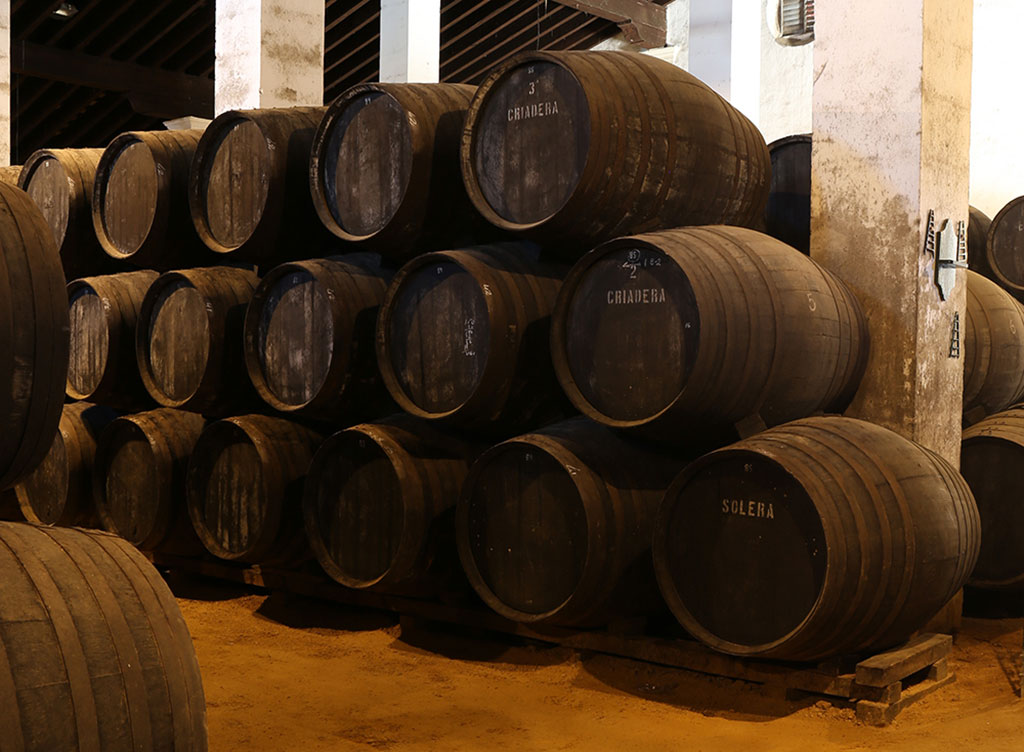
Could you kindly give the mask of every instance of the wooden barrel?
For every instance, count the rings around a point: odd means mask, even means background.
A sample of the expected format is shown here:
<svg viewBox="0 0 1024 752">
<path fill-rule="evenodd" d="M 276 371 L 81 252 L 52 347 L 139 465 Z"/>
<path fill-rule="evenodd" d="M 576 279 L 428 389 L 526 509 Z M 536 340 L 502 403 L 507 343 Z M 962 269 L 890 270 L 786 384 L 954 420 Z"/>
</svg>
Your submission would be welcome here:
<svg viewBox="0 0 1024 752">
<path fill-rule="evenodd" d="M 654 57 L 633 52 L 524 52 L 494 68 L 480 86 L 468 112 L 461 153 L 463 175 L 470 198 L 484 217 L 500 228 L 552 242 L 552 250 L 575 256 L 595 243 L 626 234 L 677 226 L 719 223 L 751 226 L 762 221 L 769 185 L 770 160 L 764 140 L 757 128 L 720 96 L 684 70 Z"/>
<path fill-rule="evenodd" d="M 207 247 L 220 254 L 260 263 L 320 256 L 328 234 L 317 217 L 309 191 L 309 164 L 315 131 L 325 111 L 324 107 L 292 107 L 224 112 L 206 128 L 198 147 L 189 177 L 189 198 L 192 220 L 199 235 Z"/>
<path fill-rule="evenodd" d="M 767 233 L 805 254 L 810 253 L 810 202 L 811 180 L 811 153 L 812 143 L 810 134 L 790 136 L 777 140 L 768 145 L 771 164 L 770 186 L 765 213 L 765 225 Z"/>
<path fill-rule="evenodd" d="M 92 473 L 98 436 L 107 425 L 117 417 L 117 413 L 109 408 L 85 402 L 73 402 L 65 405 L 60 420 L 58 432 L 43 462 L 15 487 L 18 502 L 25 519 L 36 524 L 64 526 L 99 527 L 99 522 L 92 499 Z"/>
<path fill-rule="evenodd" d="M 506 243 L 422 255 L 409 262 L 396 274 L 381 308 L 377 326 L 377 356 L 386 387 L 402 409 L 421 418 L 438 419 L 467 428 L 503 432 L 531 429 L 561 412 L 563 399 L 551 369 L 548 339 L 550 316 L 565 269 L 539 263 L 536 249 L 524 243 Z"/>
<path fill-rule="evenodd" d="M 337 433 L 325 441 L 311 461 L 303 499 L 305 528 L 312 550 L 326 572 L 339 583 L 357 589 L 385 589 L 395 586 L 425 586 L 429 580 L 450 580 L 455 559 L 454 530 L 454 506 L 475 453 L 472 447 L 411 416 L 398 415 L 375 422 L 358 425 Z"/>
<path fill-rule="evenodd" d="M 13 165 L 9 166 L 4 166 L 0 167 L 0 182 L 14 186 L 18 186 L 22 169 L 22 165 Z"/>
<path fill-rule="evenodd" d="M 310 185 L 314 204 L 323 224 L 337 237 L 363 245 L 393 260 L 404 260 L 418 252 L 468 244 L 485 224 L 469 203 L 458 167 L 458 156 L 466 112 L 476 87 L 456 84 L 367 83 L 351 87 L 330 105 L 315 135 L 310 166 Z"/>
<path fill-rule="evenodd" d="M 487 605 L 506 618 L 522 622 L 545 622 L 587 627 L 618 617 L 656 609 L 660 604 L 650 566 L 650 544 L 654 517 L 662 495 L 686 460 L 645 450 L 586 418 L 575 418 L 505 441 L 488 450 L 475 462 L 465 482 L 456 510 L 456 534 L 460 558 L 470 583 Z"/>
<path fill-rule="evenodd" d="M 964 372 L 963 405 L 965 416 L 973 422 L 976 416 L 992 414 L 1024 399 L 1024 307 L 1007 292 L 995 283 L 968 269 L 966 323 L 964 331 Z"/>
<path fill-rule="evenodd" d="M 57 431 L 62 406 L 68 363 L 69 334 L 67 298 L 62 268 L 52 234 L 40 210 L 23 190 L 0 182 L 0 345 L 4 353 L 0 361 L 0 414 L 3 418 L 3 431 L 0 437 L 0 489 L 7 489 L 33 470 L 47 454 Z"/>
<path fill-rule="evenodd" d="M 304 534 L 302 515 L 302 483 L 313 455 L 322 439 L 317 434 L 291 421 L 259 415 L 245 415 L 212 422 L 202 433 L 189 464 L 187 493 L 189 512 L 195 531 L 209 552 L 222 559 L 240 560 L 255 564 L 292 562 L 309 556 L 309 547 Z"/>
<path fill-rule="evenodd" d="M 977 563 L 970 576 L 969 584 L 979 588 L 999 590 L 1024 590 L 1024 508 L 1020 502 L 1024 491 L 1024 476 L 1018 471 L 1024 459 L 1024 407 L 1018 405 L 1008 410 L 994 414 L 964 430 L 961 454 L 961 471 L 975 497 L 981 520 L 981 545 Z"/>
<path fill-rule="evenodd" d="M 128 410 L 150 407 L 153 403 L 141 380 L 135 353 L 136 327 L 140 308 L 146 292 L 159 275 L 155 271 L 142 270 L 109 275 L 77 279 L 68 285 L 70 329 L 70 356 L 66 392 L 74 400 L 87 400 Z"/>
<path fill-rule="evenodd" d="M 792 660 L 807 660 L 886 648 L 901 642 L 926 623 L 962 587 L 978 555 L 980 531 L 979 513 L 966 482 L 950 464 L 938 455 L 880 426 L 849 418 L 830 416 L 804 419 L 780 426 L 709 454 L 688 466 L 667 491 L 654 528 L 653 554 L 659 585 L 668 605 L 687 631 L 716 650 L 739 655 Z"/>
<path fill-rule="evenodd" d="M 127 132 L 115 137 L 104 151 L 97 169 L 92 201 L 92 219 L 96 236 L 108 255 L 140 267 L 166 270 L 207 263 L 210 259 L 190 222 L 187 191 L 189 170 L 202 130 L 178 130 L 177 131 Z"/>
<path fill-rule="evenodd" d="M 984 260 L 986 258 L 988 237 L 992 221 L 989 217 L 977 208 L 970 205 L 967 235 L 968 245 L 968 261 L 970 268 L 976 270 L 976 259 Z"/>
<path fill-rule="evenodd" d="M 172 593 L 154 567 L 125 541 L 105 533 L 6 523 L 0 524 L 0 576 L 5 593 L 0 602 L 0 681 L 6 700 L 0 704 L 0 726 L 4 731 L 4 749 L 37 751 L 76 750 L 83 752 L 205 752 L 207 745 L 205 702 L 200 672 L 189 632 Z"/>
<path fill-rule="evenodd" d="M 17 494 L 14 488 L 0 491 L 0 520 L 9 521 L 23 521 L 26 520 L 19 504 Z"/>
<path fill-rule="evenodd" d="M 103 150 L 96 148 L 79 149 L 45 149 L 34 152 L 26 161 L 17 184 L 28 193 L 42 212 L 53 234 L 60 256 L 65 275 L 68 280 L 116 270 L 116 265 L 99 244 L 93 228 L 91 203 L 94 179 Z"/>
<path fill-rule="evenodd" d="M 1020 300 L 1024 295 L 1024 196 L 1020 196 L 1007 203 L 992 220 L 989 228 L 985 253 L 978 255 L 970 255 L 968 261 L 970 267 L 997 283 Z"/>
<path fill-rule="evenodd" d="M 242 342 L 245 310 L 258 283 L 257 275 L 249 269 L 230 267 L 212 267 L 165 273 L 152 283 L 143 301 L 136 330 L 136 354 L 138 367 L 145 389 L 161 405 L 210 414 L 225 414 L 242 405 L 254 402 L 255 396 L 245 371 Z"/>
<path fill-rule="evenodd" d="M 314 259 L 279 265 L 262 278 L 247 308 L 244 331 L 245 361 L 249 377 L 263 401 L 281 412 L 300 412 L 315 417 L 340 420 L 358 416 L 369 418 L 386 414 L 393 406 L 379 375 L 374 340 L 377 314 L 392 274 L 380 265 L 380 258 L 372 254 L 351 254 L 323 259 Z"/>
<path fill-rule="evenodd" d="M 768 426 L 822 411 L 842 411 L 857 389 L 866 363 L 869 338 L 866 321 L 856 298 L 838 278 L 776 239 L 745 228 L 718 226 L 671 230 L 615 240 L 598 247 L 574 265 L 563 285 L 553 316 L 552 347 L 555 368 L 564 391 L 581 412 L 602 423 L 665 439 L 698 426 L 732 425 L 757 414 Z"/>
<path fill-rule="evenodd" d="M 104 529 L 121 536 L 142 550 L 181 554 L 202 551 L 189 520 L 185 500 L 185 485 L 188 460 L 206 422 L 200 415 L 172 409 L 160 408 L 115 419 L 100 435 L 96 450 L 93 474 L 93 499 Z"/>
</svg>

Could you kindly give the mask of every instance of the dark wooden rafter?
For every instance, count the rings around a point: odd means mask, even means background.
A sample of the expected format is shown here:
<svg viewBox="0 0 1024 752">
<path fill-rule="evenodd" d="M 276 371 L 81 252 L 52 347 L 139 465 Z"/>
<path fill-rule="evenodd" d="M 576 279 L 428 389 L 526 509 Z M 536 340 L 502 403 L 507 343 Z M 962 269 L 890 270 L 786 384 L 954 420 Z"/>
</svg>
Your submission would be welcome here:
<svg viewBox="0 0 1024 752">
<path fill-rule="evenodd" d="M 646 0 L 554 0 L 562 5 L 617 23 L 629 42 L 648 48 L 665 47 L 667 33 L 666 10 L 663 4 Z"/>
</svg>

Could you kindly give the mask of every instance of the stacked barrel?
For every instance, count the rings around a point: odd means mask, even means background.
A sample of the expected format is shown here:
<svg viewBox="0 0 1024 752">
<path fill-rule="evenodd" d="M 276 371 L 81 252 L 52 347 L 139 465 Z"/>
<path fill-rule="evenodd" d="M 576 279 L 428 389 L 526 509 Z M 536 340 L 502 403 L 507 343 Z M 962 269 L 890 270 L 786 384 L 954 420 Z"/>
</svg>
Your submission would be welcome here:
<svg viewBox="0 0 1024 752">
<path fill-rule="evenodd" d="M 964 583 L 977 553 L 977 510 L 963 479 L 940 458 L 884 429 L 840 416 L 857 391 L 869 349 L 865 315 L 844 283 L 784 241 L 760 233 L 772 189 L 769 151 L 755 125 L 692 75 L 653 57 L 620 52 L 530 53 L 499 64 L 480 85 L 376 83 L 352 87 L 328 107 L 225 112 L 202 131 L 123 133 L 104 150 L 32 155 L 22 177 L 52 227 L 69 279 L 71 350 L 65 414 L 46 461 L 18 497 L 35 518 L 50 524 L 100 524 L 147 551 L 285 568 L 318 565 L 342 586 L 426 597 L 479 599 L 509 620 L 591 627 L 670 609 L 688 631 L 719 650 L 802 660 L 893 645 L 918 627 Z M 975 372 L 968 410 L 998 411 L 1024 389 L 1005 325 L 1024 310 L 973 281 L 977 305 L 966 344 Z M 886 577 L 877 593 L 857 590 L 862 571 Z M 799 246 L 799 222 L 788 217 L 785 240 Z"/>
</svg>

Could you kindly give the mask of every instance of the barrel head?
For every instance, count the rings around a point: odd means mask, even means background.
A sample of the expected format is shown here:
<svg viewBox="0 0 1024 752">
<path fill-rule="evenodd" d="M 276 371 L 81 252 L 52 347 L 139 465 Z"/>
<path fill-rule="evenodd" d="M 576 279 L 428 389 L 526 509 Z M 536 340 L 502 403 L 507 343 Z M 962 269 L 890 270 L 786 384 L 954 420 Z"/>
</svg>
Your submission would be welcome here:
<svg viewBox="0 0 1024 752">
<path fill-rule="evenodd" d="M 735 450 L 711 454 L 683 474 L 667 492 L 654 547 L 660 585 L 671 608 L 687 629 L 702 631 L 718 643 L 726 642 L 743 646 L 763 646 L 781 639 L 800 626 L 815 606 L 823 585 L 828 561 L 822 522 L 811 499 L 798 482 L 774 461 L 758 453 Z"/>
<path fill-rule="evenodd" d="M 196 393 L 202 383 L 210 353 L 211 335 L 205 299 L 186 279 L 178 279 L 163 286 L 155 300 L 148 321 L 145 354 L 151 379 L 158 392 L 171 402 L 183 402 Z"/>
<path fill-rule="evenodd" d="M 513 441 L 500 446 L 483 457 L 473 471 L 475 480 L 467 488 L 465 499 L 468 551 L 476 572 L 470 581 L 480 580 L 489 592 L 480 593 L 496 610 L 538 616 L 554 612 L 573 596 L 581 580 L 588 553 L 588 533 L 585 507 L 570 471 L 552 456 L 536 446 Z"/>
<path fill-rule="evenodd" d="M 506 71 L 488 93 L 475 124 L 470 159 L 482 194 L 493 211 L 503 220 L 521 224 L 532 224 L 549 218 L 564 206 L 575 190 L 586 166 L 590 142 L 590 117 L 586 95 L 576 77 L 561 65 L 545 61 L 527 61 Z"/>
<path fill-rule="evenodd" d="M 155 218 L 157 209 L 159 177 L 155 160 L 149 147 L 141 141 L 126 139 L 122 148 L 112 156 L 107 164 L 107 176 L 103 184 L 103 193 L 101 197 L 102 225 L 109 241 L 120 254 L 130 256 L 139 250 L 148 237 Z"/>
<path fill-rule="evenodd" d="M 577 279 L 566 306 L 564 340 L 568 368 L 575 386 L 584 400 L 613 421 L 629 422 L 650 418 L 670 406 L 686 385 L 696 357 L 701 330 L 699 314 L 691 284 L 680 267 L 665 253 L 646 244 L 618 244 L 589 264 Z"/>
<path fill-rule="evenodd" d="M 1024 287 L 1024 196 L 1014 199 L 1004 206 L 992 221 L 989 231 L 988 242 L 989 263 L 998 280 L 1019 291 Z"/>
<path fill-rule="evenodd" d="M 117 420 L 109 426 L 103 438 L 102 451 L 98 452 L 95 473 L 100 492 L 96 496 L 96 503 L 104 528 L 141 547 L 152 548 L 158 543 L 166 528 L 166 520 L 161 517 L 162 511 L 157 501 L 160 481 L 157 457 L 145 432 L 130 420 Z"/>
<path fill-rule="evenodd" d="M 453 261 L 440 259 L 435 263 L 421 266 L 402 281 L 388 309 L 387 332 L 388 339 L 387 356 L 399 386 L 405 397 L 426 413 L 443 413 L 455 410 L 473 396 L 483 376 L 489 354 L 491 333 L 486 299 L 477 282 L 469 272 Z"/>
<path fill-rule="evenodd" d="M 335 332 L 330 300 L 324 287 L 311 272 L 296 268 L 293 272 L 282 276 L 275 282 L 262 301 L 257 334 L 258 365 L 267 388 L 283 405 L 298 408 L 309 402 L 320 393 L 328 376 L 334 351 Z"/>
<path fill-rule="evenodd" d="M 68 373 L 68 391 L 74 396 L 83 397 L 94 394 L 106 372 L 110 346 L 107 316 L 102 299 L 93 288 L 83 285 L 73 291 L 69 301 L 70 333 L 70 357 Z"/>
<path fill-rule="evenodd" d="M 1007 431 L 1005 439 L 992 436 L 975 436 L 964 441 L 961 453 L 961 473 L 968 482 L 978 507 L 981 520 L 981 548 L 976 565 L 971 575 L 970 584 L 990 588 L 1024 589 L 1024 547 L 1021 542 L 1024 525 L 1024 505 L 1020 501 L 1024 492 L 1024 478 L 1019 471 L 1014 470 L 1024 458 L 1024 449 L 1015 439 L 1016 433 Z"/>
<path fill-rule="evenodd" d="M 776 141 L 768 146 L 771 162 L 771 179 L 765 217 L 767 233 L 806 254 L 810 253 L 810 204 L 812 143 L 810 134 L 787 137 Z"/>
<path fill-rule="evenodd" d="M 59 524 L 65 514 L 65 509 L 69 494 L 70 483 L 68 457 L 63 431 L 58 431 L 48 453 L 40 465 L 21 482 L 15 488 L 19 504 L 27 520 L 40 524 L 49 525 Z M 61 428 L 65 428 L 63 417 Z"/>
<path fill-rule="evenodd" d="M 63 165 L 54 156 L 44 156 L 34 163 L 24 182 L 25 190 L 40 209 L 47 224 L 53 232 L 54 239 L 58 248 L 62 247 L 68 229 L 71 199 L 68 175 Z"/>
<path fill-rule="evenodd" d="M 349 234 L 355 236 L 369 236 L 385 228 L 391 221 L 400 207 L 409 185 L 413 161 L 412 135 L 405 110 L 391 94 L 379 91 L 367 91 L 351 101 L 335 122 L 325 148 L 324 191 L 328 206 L 336 222 Z"/>
<path fill-rule="evenodd" d="M 270 159 L 265 138 L 259 126 L 251 120 L 237 118 L 223 129 L 202 165 L 206 172 L 201 183 L 203 187 L 202 205 L 209 231 L 215 241 L 224 248 L 237 248 L 250 239 L 262 219 L 267 202 L 270 176 Z"/>
</svg>

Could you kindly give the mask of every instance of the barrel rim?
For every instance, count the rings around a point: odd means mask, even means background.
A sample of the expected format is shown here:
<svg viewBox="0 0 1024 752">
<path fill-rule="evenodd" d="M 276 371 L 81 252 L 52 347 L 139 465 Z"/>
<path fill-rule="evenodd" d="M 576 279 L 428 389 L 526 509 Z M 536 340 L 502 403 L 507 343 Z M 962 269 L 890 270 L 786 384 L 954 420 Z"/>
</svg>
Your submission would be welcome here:
<svg viewBox="0 0 1024 752">
<path fill-rule="evenodd" d="M 557 464 L 572 483 L 577 493 L 576 501 L 583 510 L 588 530 L 592 528 L 595 522 L 591 506 L 586 503 L 586 495 L 582 484 L 584 479 L 591 477 L 591 472 L 578 472 L 574 474 L 566 468 L 565 458 L 578 468 L 587 468 L 587 464 L 576 454 L 568 444 L 553 440 L 565 457 L 559 458 L 545 446 L 545 439 L 552 438 L 542 433 L 530 433 L 508 439 L 488 448 L 472 464 L 464 480 L 455 508 L 456 545 L 463 570 L 471 586 L 488 607 L 507 619 L 523 623 L 536 623 L 556 617 L 573 606 L 579 599 L 579 594 L 588 591 L 595 577 L 601 574 L 594 569 L 595 554 L 588 536 L 581 574 L 568 598 L 554 608 L 542 613 L 523 612 L 511 607 L 500 600 L 482 576 L 470 545 L 469 524 L 469 512 L 472 490 L 488 462 L 501 453 L 516 445 L 545 453 Z"/>
<path fill-rule="evenodd" d="M 717 650 L 739 656 L 755 655 L 761 656 L 796 638 L 817 615 L 820 610 L 825 593 L 830 563 L 828 553 L 832 549 L 828 526 L 824 525 L 825 577 L 814 603 L 799 624 L 787 634 L 767 643 L 748 645 L 727 640 L 712 633 L 695 618 L 683 602 L 666 563 L 670 543 L 668 539 L 669 523 L 681 490 L 703 469 L 724 459 L 733 459 L 754 456 L 761 462 L 772 464 L 803 488 L 803 483 L 781 461 L 747 445 L 745 441 L 716 450 L 704 455 L 687 465 L 675 478 L 666 491 L 656 514 L 651 548 L 654 570 L 660 592 L 670 610 L 684 628 L 694 637 Z M 808 492 L 808 497 L 820 517 L 817 500 Z"/>
<path fill-rule="evenodd" d="M 318 216 L 325 227 L 335 236 L 350 242 L 360 243 L 385 234 L 400 221 L 401 206 L 375 231 L 364 234 L 354 233 L 345 228 L 335 216 L 328 202 L 324 188 L 328 146 L 337 121 L 352 101 L 369 92 L 378 93 L 396 102 L 405 115 L 404 122 L 408 142 L 414 147 L 419 129 L 409 120 L 409 111 L 398 95 L 402 84 L 383 82 L 368 82 L 353 86 L 337 97 L 327 108 L 313 138 L 309 167 L 309 177 L 311 197 Z M 407 195 L 418 174 L 424 167 L 424 156 L 420 150 L 413 148 L 409 174 L 403 186 L 401 204 Z"/>
<path fill-rule="evenodd" d="M 155 137 L 152 131 L 129 131 L 120 134 L 113 139 L 104 150 L 97 167 L 90 204 L 91 215 L 96 236 L 105 253 L 113 259 L 124 261 L 139 257 L 148 257 L 164 243 L 171 213 L 170 188 L 170 169 L 160 157 L 159 150 L 154 150 L 151 144 Z M 110 239 L 106 231 L 104 211 L 106 186 L 114 163 L 122 151 L 135 143 L 141 143 L 146 146 L 154 163 L 157 182 L 156 202 L 153 208 L 153 215 L 145 240 L 134 250 L 127 253 L 118 248 Z"/>
<path fill-rule="evenodd" d="M 565 329 L 570 304 L 585 274 L 605 254 L 625 247 L 639 247 L 662 254 L 677 264 L 682 274 L 689 280 L 686 270 L 673 255 L 642 235 L 629 235 L 604 242 L 589 251 L 573 265 L 560 287 L 551 316 L 552 322 L 550 344 L 552 361 L 557 380 L 572 403 L 585 416 L 605 426 L 620 429 L 637 428 L 653 424 L 660 418 L 674 409 L 686 393 L 686 384 L 667 405 L 651 415 L 631 420 L 616 419 L 598 410 L 583 394 L 575 382 L 569 362 L 567 349 L 568 341 Z M 698 360 L 700 355 L 698 346 Z"/>
<path fill-rule="evenodd" d="M 483 288 L 486 283 L 472 268 L 472 252 L 481 246 L 475 246 L 460 249 L 436 251 L 415 257 L 400 268 L 392 278 L 378 312 L 376 328 L 376 344 L 378 367 L 386 389 L 402 410 L 416 417 L 428 420 L 449 419 L 471 410 L 481 394 L 481 389 L 489 383 L 497 361 L 490 355 L 497 351 L 496 344 L 498 338 L 493 326 L 488 328 L 488 355 L 484 366 L 471 394 L 457 406 L 447 411 L 435 412 L 423 409 L 410 398 L 401 384 L 391 361 L 389 349 L 393 304 L 406 280 L 422 269 L 440 260 L 457 265 L 470 275 L 480 289 L 480 297 L 485 301 L 489 321 L 494 321 L 498 312 L 498 307 L 495 295 L 484 294 Z"/>
<path fill-rule="evenodd" d="M 96 384 L 95 388 L 88 392 L 81 392 L 74 387 L 71 380 L 71 370 L 69 365 L 65 394 L 75 400 L 87 400 L 99 391 L 105 386 L 104 382 L 110 381 L 108 364 L 111 352 L 117 349 L 119 334 L 116 327 L 111 326 L 113 317 L 110 307 L 103 305 L 104 315 L 107 326 L 107 350 L 104 357 L 104 365 L 103 374 Z M 90 289 L 102 302 L 103 296 L 95 286 L 97 277 L 88 277 L 72 280 L 67 285 L 67 290 L 69 310 L 73 300 L 73 296 L 81 290 Z"/>
<path fill-rule="evenodd" d="M 588 148 L 587 158 L 580 172 L 581 177 L 576 186 L 571 190 L 562 206 L 541 220 L 528 223 L 520 223 L 505 219 L 494 210 L 480 188 L 474 159 L 477 137 L 475 125 L 491 95 L 496 82 L 510 71 L 531 61 L 551 63 L 561 68 L 575 79 L 587 104 L 588 117 L 587 130 L 592 131 L 594 118 L 590 113 L 591 103 L 585 87 L 574 70 L 566 64 L 565 55 L 572 52 L 555 53 L 537 50 L 521 52 L 495 66 L 479 84 L 468 108 L 460 146 L 460 166 L 467 195 L 475 208 L 488 222 L 502 230 L 522 233 L 541 227 L 555 220 L 572 201 L 583 178 L 593 163 L 593 152 Z"/>
<path fill-rule="evenodd" d="M 25 475 L 12 489 L 18 502 L 19 508 L 28 522 L 45 526 L 66 526 L 74 518 L 76 510 L 72 510 L 72 514 L 68 516 L 66 506 L 74 492 L 72 485 L 70 461 L 61 468 L 62 483 L 65 489 L 65 496 L 63 500 L 65 505 L 63 512 L 57 519 L 51 522 L 45 521 L 38 515 L 32 504 L 24 484 L 32 474 Z M 77 402 L 65 406 L 62 412 L 58 430 L 54 438 L 54 443 L 59 438 L 64 445 L 66 454 L 69 435 L 71 430 L 70 421 L 74 419 L 82 420 L 80 414 L 73 419 L 66 408 L 75 405 L 85 405 L 87 410 L 92 404 Z M 51 444 L 51 450 L 47 452 L 47 457 L 52 449 Z"/>
<path fill-rule="evenodd" d="M 58 149 L 37 149 L 24 162 L 16 186 L 28 193 L 28 185 L 37 170 L 45 160 L 52 160 L 60 164 L 68 180 L 73 181 L 72 176 L 68 174 L 67 167 Z M 68 230 L 78 218 L 79 210 L 72 198 L 72 194 L 75 189 L 69 185 L 68 192 L 68 217 L 62 230 L 62 236 L 58 246 L 59 251 L 63 250 L 65 245 L 69 240 Z M 78 183 L 75 187 L 84 194 L 84 186 Z M 87 203 L 91 203 L 91 196 L 86 196 Z"/>
<path fill-rule="evenodd" d="M 152 282 L 147 291 L 140 306 L 136 328 L 136 362 L 144 387 L 151 397 L 163 407 L 176 408 L 183 408 L 193 403 L 208 389 L 209 382 L 213 377 L 209 368 L 209 352 L 207 356 L 207 366 L 199 383 L 189 395 L 180 399 L 173 399 L 157 385 L 149 365 L 150 343 L 149 332 L 154 305 L 159 294 L 164 287 L 177 282 L 184 282 L 202 297 L 206 297 L 191 278 L 190 273 L 195 270 L 178 270 L 163 273 Z M 207 305 L 206 312 L 211 341 L 214 337 L 214 323 L 212 309 Z M 213 343 L 207 342 L 208 350 L 212 349 Z"/>
<path fill-rule="evenodd" d="M 272 390 L 267 382 L 259 347 L 259 325 L 270 293 L 277 282 L 289 274 L 300 273 L 308 274 L 316 285 L 324 292 L 333 308 L 336 303 L 337 295 L 333 300 L 327 293 L 328 288 L 314 267 L 326 262 L 339 262 L 338 256 L 325 258 L 287 262 L 274 267 L 260 279 L 246 308 L 243 326 L 243 354 L 245 365 L 250 381 L 261 399 L 271 407 L 282 412 L 295 413 L 325 403 L 339 394 L 344 394 L 351 380 L 349 371 L 350 357 L 350 348 L 334 349 L 329 367 L 313 396 L 299 404 L 285 402 Z M 345 376 L 335 390 L 326 390 L 327 385 L 337 384 L 339 372 Z M 332 321 L 332 338 L 336 336 Z M 346 269 L 338 268 L 339 273 L 346 273 Z"/>
<path fill-rule="evenodd" d="M 363 423 L 346 428 L 333 434 L 322 443 L 311 459 L 303 492 L 303 520 L 307 538 L 317 560 L 328 575 L 341 584 L 354 589 L 368 589 L 377 585 L 401 582 L 407 579 L 408 572 L 401 572 L 397 565 L 416 558 L 417 546 L 411 530 L 409 509 L 411 505 L 405 498 L 407 493 L 422 499 L 422 487 L 409 478 L 405 466 L 410 454 L 388 433 L 386 425 Z M 345 441 L 351 440 L 356 436 L 364 437 L 376 445 L 387 459 L 401 489 L 403 498 L 402 529 L 398 537 L 399 543 L 386 569 L 378 577 L 366 579 L 350 576 L 328 552 L 320 529 L 317 506 L 319 485 L 315 482 L 327 464 L 331 462 Z"/>
<path fill-rule="evenodd" d="M 1024 202 L 1024 195 L 1012 199 L 1004 205 L 991 221 L 986 238 L 986 259 L 988 267 L 996 278 L 996 282 L 1006 289 L 1024 293 L 1024 284 L 1020 284 L 1010 281 L 993 261 L 992 251 L 995 234 L 1000 225 L 1004 215 Z"/>
<path fill-rule="evenodd" d="M 785 136 L 777 139 L 766 145 L 770 156 L 774 150 L 793 144 L 801 144 L 805 143 L 813 145 L 812 133 L 802 133 Z"/>
</svg>

